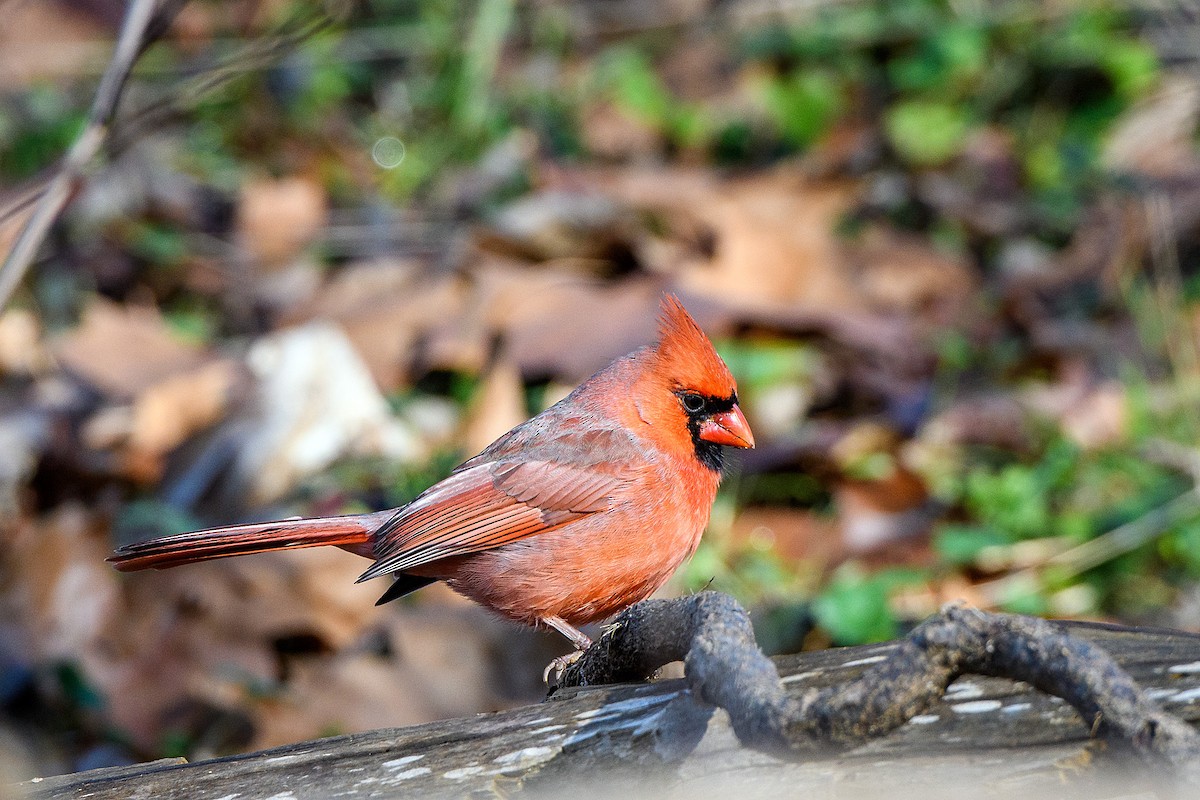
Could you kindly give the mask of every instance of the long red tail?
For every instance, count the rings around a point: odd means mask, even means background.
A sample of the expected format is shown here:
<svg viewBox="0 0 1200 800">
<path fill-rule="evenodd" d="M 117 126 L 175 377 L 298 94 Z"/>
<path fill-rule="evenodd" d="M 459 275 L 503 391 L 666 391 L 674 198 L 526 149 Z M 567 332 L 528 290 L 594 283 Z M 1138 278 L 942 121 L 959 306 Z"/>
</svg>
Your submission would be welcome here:
<svg viewBox="0 0 1200 800">
<path fill-rule="evenodd" d="M 298 519 L 220 527 L 129 544 L 118 549 L 107 559 L 120 571 L 133 571 L 150 568 L 165 568 L 214 559 L 269 551 L 330 545 L 344 547 L 369 557 L 371 536 L 394 512 L 385 511 L 368 514 L 310 519 Z"/>
</svg>

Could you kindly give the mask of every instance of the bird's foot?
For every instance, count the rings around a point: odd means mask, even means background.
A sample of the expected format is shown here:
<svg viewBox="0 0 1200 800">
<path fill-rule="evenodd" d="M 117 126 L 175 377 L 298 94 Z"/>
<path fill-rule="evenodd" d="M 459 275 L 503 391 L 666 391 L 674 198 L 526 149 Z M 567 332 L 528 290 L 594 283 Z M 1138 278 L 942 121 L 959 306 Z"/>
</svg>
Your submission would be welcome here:
<svg viewBox="0 0 1200 800">
<path fill-rule="evenodd" d="M 551 685 L 551 676 L 553 676 L 553 685 L 557 686 L 560 681 L 563 674 L 569 667 L 578 661 L 583 654 L 585 650 L 578 650 L 573 653 L 555 658 L 547 665 L 543 673 L 543 680 L 545 684 Z"/>
</svg>

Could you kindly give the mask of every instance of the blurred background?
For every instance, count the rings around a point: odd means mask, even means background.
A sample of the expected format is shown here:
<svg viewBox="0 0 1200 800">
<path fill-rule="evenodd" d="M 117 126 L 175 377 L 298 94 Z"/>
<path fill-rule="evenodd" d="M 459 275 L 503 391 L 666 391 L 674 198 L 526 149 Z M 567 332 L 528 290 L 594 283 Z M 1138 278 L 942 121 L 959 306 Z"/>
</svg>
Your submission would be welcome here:
<svg viewBox="0 0 1200 800">
<path fill-rule="evenodd" d="M 988 609 L 1200 629 L 1200 149 L 1200 12 L 1189 1 L 877 0 L 604 0 L 373 0 L 327 5 L 304 0 L 191 0 L 139 62 L 108 140 L 0 320 L 0 746 L 15 776 L 62 772 L 178 754 L 194 759 L 339 733 L 471 714 L 539 701 L 541 667 L 566 648 L 559 638 L 510 626 L 437 586 L 377 609 L 382 584 L 353 585 L 366 562 L 338 550 L 269 554 L 156 573 L 119 575 L 103 562 L 114 544 L 219 523 L 386 508 L 404 503 L 505 430 L 556 400 L 608 360 L 652 339 L 659 295 L 676 291 L 715 340 L 736 375 L 759 446 L 731 467 L 701 548 L 666 591 L 727 590 L 752 608 L 762 645 L 771 653 L 884 640 L 957 598 Z M 0 253 L 5 252 L 80 130 L 125 11 L 123 0 L 0 0 Z"/>
</svg>

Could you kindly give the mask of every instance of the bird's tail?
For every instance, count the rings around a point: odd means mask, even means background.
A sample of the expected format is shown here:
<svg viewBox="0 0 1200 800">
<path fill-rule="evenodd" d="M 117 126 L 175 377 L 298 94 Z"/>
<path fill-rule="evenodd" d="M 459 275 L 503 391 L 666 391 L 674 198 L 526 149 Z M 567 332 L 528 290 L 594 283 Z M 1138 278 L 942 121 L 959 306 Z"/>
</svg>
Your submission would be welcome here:
<svg viewBox="0 0 1200 800">
<path fill-rule="evenodd" d="M 133 571 L 150 568 L 160 569 L 214 559 L 269 551 L 330 545 L 342 547 L 363 555 L 371 555 L 371 536 L 393 512 L 309 519 L 295 519 L 221 527 L 138 542 L 120 547 L 108 559 L 119 571 Z"/>
</svg>

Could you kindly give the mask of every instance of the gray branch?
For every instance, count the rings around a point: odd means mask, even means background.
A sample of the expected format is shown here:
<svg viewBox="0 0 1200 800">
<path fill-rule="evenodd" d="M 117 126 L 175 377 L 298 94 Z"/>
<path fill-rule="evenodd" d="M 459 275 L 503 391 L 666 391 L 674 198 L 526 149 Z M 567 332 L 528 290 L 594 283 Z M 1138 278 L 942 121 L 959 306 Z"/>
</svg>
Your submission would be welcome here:
<svg viewBox="0 0 1200 800">
<path fill-rule="evenodd" d="M 684 660 L 688 686 L 699 699 L 725 710 L 742 744 L 772 754 L 793 756 L 831 747 L 857 744 L 891 731 L 930 708 L 957 677 L 971 673 L 1023 681 L 1072 705 L 1095 736 L 1113 745 L 1126 746 L 1144 758 L 1177 768 L 1183 775 L 1200 781 L 1200 734 L 1184 721 L 1163 711 L 1103 649 L 1071 635 L 1056 624 L 1030 617 L 989 613 L 952 605 L 914 630 L 886 658 L 849 683 L 791 696 L 780 681 L 775 665 L 757 647 L 748 615 L 731 596 L 707 591 L 684 599 L 644 602 L 622 612 L 599 640 L 563 675 L 562 686 L 584 686 L 643 679 L 668 662 Z"/>
<path fill-rule="evenodd" d="M 1194 778 L 1195 736 L 1185 722 L 1200 721 L 1200 637 L 1188 633 L 1040 621 L 950 608 L 899 642 L 764 659 L 755 647 L 744 613 L 729 597 L 708 593 L 680 600 L 642 603 L 620 616 L 620 624 L 598 640 L 568 677 L 587 680 L 640 678 L 666 660 L 685 659 L 687 679 L 575 688 L 563 686 L 543 704 L 493 714 L 329 738 L 192 764 L 161 762 L 49 778 L 24 787 L 40 800 L 82 797 L 98 800 L 146 797 L 196 800 L 290 798 L 515 797 L 880 797 L 934 800 L 965 797 L 1048 797 L 1096 800 L 1149 796 L 1188 796 L 1179 779 Z"/>
<path fill-rule="evenodd" d="M 187 0 L 131 0 L 118 39 L 113 56 L 102 76 L 83 130 L 71 147 L 41 195 L 0 268 L 0 310 L 5 307 L 33 261 L 51 227 L 76 190 L 85 170 L 104 144 L 129 76 L 140 55 L 166 28 Z"/>
</svg>

